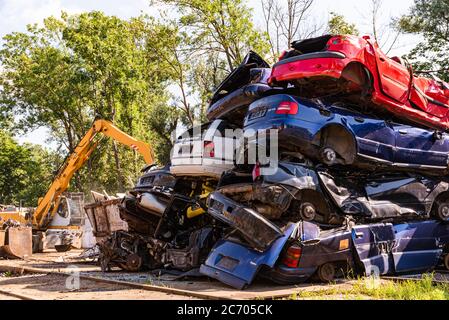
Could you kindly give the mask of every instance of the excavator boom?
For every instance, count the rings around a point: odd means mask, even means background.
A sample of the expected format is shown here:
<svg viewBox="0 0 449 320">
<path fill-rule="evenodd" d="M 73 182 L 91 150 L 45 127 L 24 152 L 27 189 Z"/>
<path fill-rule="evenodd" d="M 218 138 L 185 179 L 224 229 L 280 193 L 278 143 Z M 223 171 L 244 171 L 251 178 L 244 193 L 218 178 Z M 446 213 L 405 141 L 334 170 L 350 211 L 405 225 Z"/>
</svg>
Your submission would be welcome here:
<svg viewBox="0 0 449 320">
<path fill-rule="evenodd" d="M 44 230 L 53 217 L 57 210 L 61 196 L 67 189 L 70 181 L 75 173 L 83 166 L 97 146 L 98 142 L 93 141 L 98 134 L 102 134 L 130 147 L 140 153 L 147 164 L 152 164 L 154 160 L 153 152 L 149 144 L 136 139 L 125 133 L 108 121 L 101 119 L 95 121 L 93 125 L 81 140 L 75 149 L 65 161 L 44 197 L 40 201 L 33 216 L 33 227 L 38 230 Z"/>
</svg>

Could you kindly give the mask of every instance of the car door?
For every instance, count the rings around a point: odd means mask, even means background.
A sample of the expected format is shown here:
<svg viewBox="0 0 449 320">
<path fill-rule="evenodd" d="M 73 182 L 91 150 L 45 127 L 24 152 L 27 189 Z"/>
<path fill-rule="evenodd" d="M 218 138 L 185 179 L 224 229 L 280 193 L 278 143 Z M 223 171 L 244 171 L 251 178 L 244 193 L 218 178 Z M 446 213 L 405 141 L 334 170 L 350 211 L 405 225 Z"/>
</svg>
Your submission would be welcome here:
<svg viewBox="0 0 449 320">
<path fill-rule="evenodd" d="M 435 80 L 420 76 L 421 77 L 414 77 L 414 83 L 410 98 L 413 103 L 420 108 L 431 115 L 436 117 L 443 118 L 447 116 L 449 109 L 449 95 L 445 95 L 445 89 L 447 84 Z"/>
<path fill-rule="evenodd" d="M 435 221 L 423 221 L 419 222 L 398 224 L 394 226 L 395 236 L 395 243 L 392 251 L 395 270 L 397 273 L 426 271 L 435 267 L 442 252 L 442 244 L 446 242 L 441 240 L 441 235 L 449 230 L 442 223 Z"/>
<path fill-rule="evenodd" d="M 395 134 L 392 128 L 384 120 L 368 118 L 361 116 L 357 116 L 347 117 L 350 126 L 356 137 L 359 155 L 368 158 L 373 158 L 382 162 L 386 162 L 393 163 L 394 159 L 395 138 Z"/>
<path fill-rule="evenodd" d="M 427 214 L 431 194 L 434 189 L 434 184 L 429 180 L 423 178 L 399 174 L 386 177 L 373 177 L 366 180 L 365 191 L 372 211 L 374 216 L 378 218 L 386 218 L 413 215 L 423 215 Z"/>
<path fill-rule="evenodd" d="M 394 161 L 397 165 L 402 166 L 422 167 L 432 169 L 446 169 L 448 165 L 449 155 L 449 136 L 445 133 L 438 134 L 433 131 L 396 123 L 390 123 L 395 135 L 396 145 L 394 156 Z"/>
<path fill-rule="evenodd" d="M 381 224 L 363 225 L 355 226 L 352 230 L 352 237 L 356 253 L 358 257 L 365 269 L 365 273 L 369 275 L 373 274 L 378 275 L 384 275 L 390 273 L 394 270 L 394 266 L 391 251 L 392 246 L 394 243 L 395 236 L 394 234 L 393 225 L 388 223 L 389 224 Z"/>
<path fill-rule="evenodd" d="M 408 68 L 400 63 L 387 57 L 380 49 L 377 44 L 375 44 L 376 58 L 377 67 L 379 75 L 380 82 L 380 86 L 384 94 L 393 99 L 403 103 L 407 102 L 410 83 L 410 74 Z"/>
</svg>

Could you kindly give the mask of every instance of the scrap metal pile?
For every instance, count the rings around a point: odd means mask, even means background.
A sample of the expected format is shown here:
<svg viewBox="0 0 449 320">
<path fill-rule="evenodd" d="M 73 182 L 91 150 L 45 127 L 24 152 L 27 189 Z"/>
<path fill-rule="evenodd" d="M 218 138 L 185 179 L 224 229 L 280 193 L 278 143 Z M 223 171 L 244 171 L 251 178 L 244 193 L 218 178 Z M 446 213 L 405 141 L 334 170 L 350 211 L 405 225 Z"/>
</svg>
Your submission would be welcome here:
<svg viewBox="0 0 449 320">
<path fill-rule="evenodd" d="M 397 57 L 387 58 L 370 37 L 325 36 L 295 42 L 272 68 L 256 53 L 250 52 L 242 63 L 216 89 L 207 112 L 209 123 L 189 130 L 176 140 L 170 163 L 163 168 L 147 167 L 136 185 L 119 204 L 121 218 L 127 222 L 128 230 L 116 230 L 100 244 L 100 262 L 104 271 L 116 266 L 129 271 L 148 270 L 176 270 L 180 272 L 195 270 L 237 288 L 245 288 L 259 275 L 279 283 L 296 283 L 311 279 L 328 281 L 350 270 L 360 274 L 391 274 L 426 271 L 441 265 L 449 266 L 449 135 L 444 131 L 448 129 L 449 85 L 432 76 L 426 77 L 415 75 L 410 64 Z M 270 149 L 277 140 L 276 152 L 265 159 L 248 160 L 251 147 Z M 243 128 L 246 138 L 239 140 L 225 133 Z M 244 161 L 235 161 L 235 150 Z M 232 152 L 223 146 L 233 144 Z"/>
</svg>

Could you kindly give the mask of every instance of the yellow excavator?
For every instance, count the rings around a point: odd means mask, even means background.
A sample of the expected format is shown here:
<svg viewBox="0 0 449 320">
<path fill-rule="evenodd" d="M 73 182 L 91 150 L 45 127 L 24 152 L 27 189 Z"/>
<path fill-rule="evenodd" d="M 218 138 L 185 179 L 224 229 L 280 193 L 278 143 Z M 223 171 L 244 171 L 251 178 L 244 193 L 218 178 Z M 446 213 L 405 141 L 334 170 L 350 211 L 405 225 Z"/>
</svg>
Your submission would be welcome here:
<svg viewBox="0 0 449 320">
<path fill-rule="evenodd" d="M 44 197 L 40 198 L 37 207 L 31 215 L 26 219 L 27 223 L 23 223 L 24 219 L 18 212 L 16 216 L 10 212 L 0 211 L 0 254 L 13 258 L 23 258 L 30 255 L 34 252 L 42 250 L 42 234 L 49 229 L 62 230 L 81 228 L 78 226 L 66 226 L 50 225 L 55 216 L 61 208 L 63 203 L 64 195 L 74 174 L 84 165 L 99 143 L 101 139 L 95 139 L 98 134 L 109 137 L 121 143 L 130 147 L 140 153 L 147 164 L 153 164 L 154 158 L 152 149 L 149 144 L 135 139 L 119 129 L 110 122 L 105 120 L 99 119 L 94 122 L 93 125 L 78 144 L 74 151 L 68 156 L 56 175 L 50 187 Z"/>
</svg>

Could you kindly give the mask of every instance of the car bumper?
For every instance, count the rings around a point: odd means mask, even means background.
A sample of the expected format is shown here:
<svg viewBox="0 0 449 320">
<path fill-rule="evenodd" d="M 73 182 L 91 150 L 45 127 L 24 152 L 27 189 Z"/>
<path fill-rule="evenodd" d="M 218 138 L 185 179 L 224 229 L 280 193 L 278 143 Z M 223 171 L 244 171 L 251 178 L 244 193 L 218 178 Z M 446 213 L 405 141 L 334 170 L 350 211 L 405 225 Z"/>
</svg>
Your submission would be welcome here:
<svg viewBox="0 0 449 320">
<path fill-rule="evenodd" d="M 316 272 L 317 268 L 290 268 L 283 266 L 279 266 L 267 271 L 261 274 L 262 277 L 270 279 L 276 283 L 284 285 L 296 284 L 300 283 L 305 282 L 310 279 L 315 272 Z"/>
<path fill-rule="evenodd" d="M 302 55 L 283 60 L 274 65 L 272 70 L 272 74 L 269 80 L 270 83 L 273 83 L 302 78 L 307 78 L 320 76 L 336 78 L 340 78 L 342 72 L 346 65 L 346 56 L 340 52 L 328 51 L 319 52 Z"/>
<path fill-rule="evenodd" d="M 193 165 L 172 165 L 170 169 L 170 173 L 176 176 L 196 176 L 216 178 L 220 178 L 223 172 L 232 169 L 235 164 L 232 163 L 219 164 L 221 165 L 215 164 Z"/>
<path fill-rule="evenodd" d="M 247 136 L 249 144 L 265 145 L 269 139 L 272 147 L 281 146 L 288 149 L 295 146 L 300 147 L 309 144 L 314 139 L 314 135 L 318 132 L 320 128 L 319 124 L 316 124 L 302 120 L 297 118 L 293 119 L 288 117 L 281 119 L 275 119 L 266 117 L 268 119 L 260 119 L 249 124 L 245 125 L 244 129 Z M 274 139 L 273 131 L 269 130 L 275 130 L 277 135 L 277 143 Z"/>
</svg>

